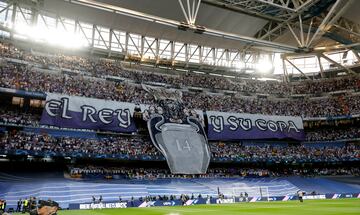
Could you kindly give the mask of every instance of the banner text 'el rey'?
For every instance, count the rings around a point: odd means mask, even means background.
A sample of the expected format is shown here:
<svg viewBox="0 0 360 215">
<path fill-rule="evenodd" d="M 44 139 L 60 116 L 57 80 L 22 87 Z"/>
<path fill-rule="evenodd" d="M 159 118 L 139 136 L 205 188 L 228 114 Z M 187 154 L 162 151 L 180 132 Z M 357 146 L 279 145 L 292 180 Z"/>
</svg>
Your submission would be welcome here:
<svg viewBox="0 0 360 215">
<path fill-rule="evenodd" d="M 55 94 L 49 93 L 47 97 L 45 106 L 40 123 L 44 125 L 48 125 L 60 127 L 99 130 L 122 132 L 134 132 L 136 129 L 132 117 L 134 112 L 135 104 L 129 103 L 105 100 L 74 96 Z"/>
</svg>

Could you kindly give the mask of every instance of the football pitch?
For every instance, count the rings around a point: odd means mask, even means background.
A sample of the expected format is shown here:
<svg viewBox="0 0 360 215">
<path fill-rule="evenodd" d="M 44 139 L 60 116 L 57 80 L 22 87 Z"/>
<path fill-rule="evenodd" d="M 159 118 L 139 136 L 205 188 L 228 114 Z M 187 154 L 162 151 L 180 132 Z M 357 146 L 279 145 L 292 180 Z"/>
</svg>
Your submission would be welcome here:
<svg viewBox="0 0 360 215">
<path fill-rule="evenodd" d="M 136 215 L 192 215 L 196 214 L 213 215 L 234 215 L 238 214 L 245 215 L 318 215 L 333 215 L 337 214 L 342 215 L 360 215 L 360 199 L 337 199 L 335 200 L 308 200 L 301 203 L 297 201 L 279 202 L 267 202 L 245 203 L 214 205 L 198 205 L 188 206 L 166 207 L 137 208 L 117 209 L 86 210 L 59 211 L 58 215 L 127 215 L 131 214 Z"/>
</svg>

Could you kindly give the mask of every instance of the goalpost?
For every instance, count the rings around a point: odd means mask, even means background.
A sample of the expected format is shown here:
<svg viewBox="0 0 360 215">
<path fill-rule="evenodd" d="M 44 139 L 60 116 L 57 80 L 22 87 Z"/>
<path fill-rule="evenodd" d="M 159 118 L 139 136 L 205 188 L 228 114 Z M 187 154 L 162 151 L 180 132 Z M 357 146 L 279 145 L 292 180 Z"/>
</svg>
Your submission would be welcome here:
<svg viewBox="0 0 360 215">
<path fill-rule="evenodd" d="M 260 186 L 260 191 L 262 195 L 261 196 L 262 197 L 266 197 L 266 200 L 269 201 L 270 201 L 270 200 L 269 196 L 270 198 L 268 186 L 263 186 L 265 187 Z M 262 194 L 264 194 L 263 190 L 264 192 L 265 190 L 265 195 Z"/>
<path fill-rule="evenodd" d="M 232 197 L 235 198 L 239 198 L 241 202 L 242 201 L 245 202 L 245 201 L 249 201 L 251 200 L 250 197 L 257 197 L 266 198 L 266 201 L 270 201 L 269 198 L 269 190 L 267 186 L 257 186 L 253 187 L 245 186 L 240 186 L 238 187 L 233 187 L 232 190 Z M 248 195 L 248 198 L 246 198 L 245 193 L 249 194 Z M 242 193 L 242 198 L 241 196 Z"/>
</svg>

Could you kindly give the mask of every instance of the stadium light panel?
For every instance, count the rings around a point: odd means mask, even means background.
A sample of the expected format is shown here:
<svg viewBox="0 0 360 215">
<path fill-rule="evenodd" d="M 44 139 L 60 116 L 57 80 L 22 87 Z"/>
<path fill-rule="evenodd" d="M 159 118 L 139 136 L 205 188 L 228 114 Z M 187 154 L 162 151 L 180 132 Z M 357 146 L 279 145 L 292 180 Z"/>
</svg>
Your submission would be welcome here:
<svg viewBox="0 0 360 215">
<path fill-rule="evenodd" d="M 272 78 L 259 78 L 256 80 L 263 81 L 278 81 L 278 79 Z"/>
<path fill-rule="evenodd" d="M 245 72 L 245 74 L 250 74 L 254 73 L 254 70 L 252 69 L 246 69 Z"/>
<path fill-rule="evenodd" d="M 234 79 L 236 77 L 234 76 L 228 75 L 224 75 L 222 76 L 226 78 L 230 78 Z"/>
<path fill-rule="evenodd" d="M 205 74 L 205 72 L 197 71 L 193 71 L 193 73 L 200 74 Z"/>
<path fill-rule="evenodd" d="M 176 70 L 179 71 L 186 72 L 190 71 L 189 70 L 177 68 Z"/>
<path fill-rule="evenodd" d="M 240 70 L 245 68 L 245 63 L 241 61 L 237 61 L 234 65 L 235 65 L 235 68 Z"/>
<path fill-rule="evenodd" d="M 38 42 L 43 41 L 53 45 L 60 46 L 67 48 L 73 48 L 77 49 L 78 48 L 85 47 L 87 44 L 85 40 L 78 35 L 64 31 L 65 30 L 53 29 L 49 29 L 45 27 L 40 27 L 38 26 L 32 27 L 29 25 L 22 23 L 15 25 L 15 31 L 19 34 Z"/>
<path fill-rule="evenodd" d="M 17 39 L 22 40 L 26 40 L 29 38 L 26 36 L 18 34 L 14 34 L 14 38 Z"/>
<path fill-rule="evenodd" d="M 222 76 L 222 75 L 215 73 L 210 73 L 210 75 L 215 76 L 223 77 Z"/>
<path fill-rule="evenodd" d="M 6 20 L 4 24 L 4 26 L 11 29 L 13 27 L 13 23 L 9 20 Z"/>
<path fill-rule="evenodd" d="M 268 73 L 272 71 L 274 67 L 273 63 L 271 61 L 267 60 L 261 60 L 255 64 L 255 66 L 256 70 L 262 73 Z"/>
</svg>

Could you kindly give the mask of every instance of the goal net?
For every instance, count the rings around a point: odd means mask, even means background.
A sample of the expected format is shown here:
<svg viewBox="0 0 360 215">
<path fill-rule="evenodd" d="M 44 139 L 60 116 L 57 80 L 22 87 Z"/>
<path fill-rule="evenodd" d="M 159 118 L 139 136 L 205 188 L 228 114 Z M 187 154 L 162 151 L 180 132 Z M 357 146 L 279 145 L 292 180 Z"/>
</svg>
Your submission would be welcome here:
<svg viewBox="0 0 360 215">
<path fill-rule="evenodd" d="M 269 201 L 269 190 L 267 186 L 251 186 L 253 187 L 247 186 L 236 186 L 232 188 L 232 197 L 235 198 L 239 198 L 239 201 L 244 201 L 244 202 L 252 200 L 249 198 L 251 197 L 259 197 L 263 199 L 264 200 Z"/>
</svg>

